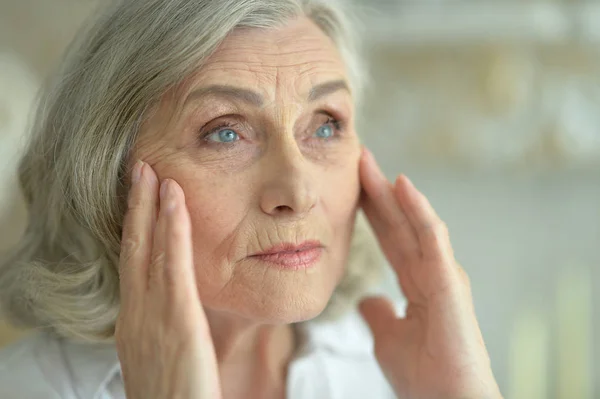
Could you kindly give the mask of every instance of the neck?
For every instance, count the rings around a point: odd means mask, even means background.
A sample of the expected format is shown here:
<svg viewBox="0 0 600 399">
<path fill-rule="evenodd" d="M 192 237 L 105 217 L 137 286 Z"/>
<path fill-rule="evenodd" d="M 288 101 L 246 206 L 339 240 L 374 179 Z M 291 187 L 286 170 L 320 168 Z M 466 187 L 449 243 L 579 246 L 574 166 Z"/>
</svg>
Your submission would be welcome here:
<svg viewBox="0 0 600 399">
<path fill-rule="evenodd" d="M 210 328 L 225 397 L 243 397 L 243 392 L 257 392 L 257 396 L 244 396 L 248 397 L 278 397 L 284 391 L 287 373 L 287 367 L 293 355 L 296 346 L 294 330 L 291 325 L 277 325 L 261 324 L 233 315 L 205 309 Z"/>
</svg>

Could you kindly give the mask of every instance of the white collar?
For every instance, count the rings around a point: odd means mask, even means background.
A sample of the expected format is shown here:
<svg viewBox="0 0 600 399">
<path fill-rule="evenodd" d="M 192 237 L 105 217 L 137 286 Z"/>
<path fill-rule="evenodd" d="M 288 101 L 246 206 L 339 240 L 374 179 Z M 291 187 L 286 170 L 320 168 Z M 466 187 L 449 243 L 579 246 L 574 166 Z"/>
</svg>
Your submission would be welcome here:
<svg viewBox="0 0 600 399">
<path fill-rule="evenodd" d="M 305 347 L 302 352 L 310 352 L 314 351 L 325 350 L 338 356 L 345 357 L 367 357 L 369 358 L 373 356 L 373 339 L 368 327 L 358 312 L 354 310 L 344 315 L 338 319 L 331 321 L 321 321 L 317 320 L 303 323 L 300 330 L 305 340 Z"/>
<path fill-rule="evenodd" d="M 101 394 L 112 380 L 118 376 L 120 378 L 121 370 L 115 344 L 92 344 L 80 343 L 60 338 L 60 344 L 73 379 L 73 385 L 78 397 L 85 398 L 99 399 Z M 324 322 L 312 321 L 302 323 L 301 330 L 306 346 L 300 354 L 314 351 L 325 350 L 340 356 L 361 357 L 372 357 L 373 345 L 373 340 L 369 330 L 362 318 L 356 311 L 352 311 L 337 320 Z"/>
<path fill-rule="evenodd" d="M 104 344 L 97 344 L 81 343 L 64 339 L 60 339 L 60 344 L 73 379 L 73 386 L 78 397 L 83 398 L 98 399 L 111 380 L 121 373 L 120 364 L 115 345 L 110 343 Z"/>
</svg>

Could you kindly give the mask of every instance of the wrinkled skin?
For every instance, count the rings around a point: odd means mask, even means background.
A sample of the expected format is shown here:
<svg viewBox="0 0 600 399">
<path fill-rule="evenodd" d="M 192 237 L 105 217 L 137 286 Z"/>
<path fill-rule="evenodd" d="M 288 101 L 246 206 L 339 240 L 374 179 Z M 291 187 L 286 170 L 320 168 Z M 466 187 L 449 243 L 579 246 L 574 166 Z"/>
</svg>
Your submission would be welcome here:
<svg viewBox="0 0 600 399">
<path fill-rule="evenodd" d="M 496 387 L 474 314 L 468 284 L 453 258 L 446 231 L 424 197 L 402 178 L 394 186 L 385 180 L 368 153 L 362 153 L 354 128 L 353 101 L 344 65 L 332 42 L 308 19 L 300 18 L 277 30 L 235 30 L 201 68 L 181 86 L 166 94 L 144 123 L 131 162 L 141 159 L 133 171 L 142 171 L 140 179 L 132 179 L 129 207 L 124 223 L 120 269 L 122 306 L 117 325 L 117 345 L 128 398 L 284 398 L 286 373 L 296 345 L 291 323 L 313 318 L 323 310 L 343 274 L 362 185 L 362 204 L 410 302 L 407 319 L 396 319 L 386 301 L 372 298 L 360 307 L 375 336 L 377 358 L 397 394 L 420 399 L 443 397 L 497 397 Z M 322 243 L 321 258 L 309 268 L 281 269 L 252 256 L 282 242 L 298 244 L 311 239 Z M 161 181 L 164 195 L 158 196 Z"/>
</svg>

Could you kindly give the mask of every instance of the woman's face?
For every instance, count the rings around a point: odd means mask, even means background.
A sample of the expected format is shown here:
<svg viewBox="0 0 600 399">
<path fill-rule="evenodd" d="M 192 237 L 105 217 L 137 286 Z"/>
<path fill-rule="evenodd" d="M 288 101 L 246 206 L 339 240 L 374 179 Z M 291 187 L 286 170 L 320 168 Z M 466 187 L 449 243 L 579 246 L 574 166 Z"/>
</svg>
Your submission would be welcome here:
<svg viewBox="0 0 600 399">
<path fill-rule="evenodd" d="M 295 322 L 315 317 L 323 310 L 344 272 L 359 194 L 358 167 L 360 148 L 354 129 L 352 100 L 344 65 L 332 41 L 307 19 L 303 18 L 273 30 L 244 29 L 233 32 L 194 76 L 186 82 L 185 95 L 169 93 L 143 126 L 134 156 L 150 163 L 161 180 L 168 177 L 178 182 L 184 190 L 192 222 L 196 274 L 200 297 L 207 308 L 265 322 Z M 184 105 L 180 112 L 174 112 L 177 101 Z"/>
</svg>

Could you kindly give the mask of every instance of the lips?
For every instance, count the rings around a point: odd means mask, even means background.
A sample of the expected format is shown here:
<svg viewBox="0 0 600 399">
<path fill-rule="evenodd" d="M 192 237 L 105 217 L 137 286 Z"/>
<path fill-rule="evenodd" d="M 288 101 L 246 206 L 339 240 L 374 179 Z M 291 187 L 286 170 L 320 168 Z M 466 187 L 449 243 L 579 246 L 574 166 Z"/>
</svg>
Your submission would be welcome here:
<svg viewBox="0 0 600 399">
<path fill-rule="evenodd" d="M 318 241 L 306 241 L 300 244 L 285 243 L 279 244 L 263 252 L 252 255 L 252 257 L 274 266 L 286 269 L 297 270 L 309 268 L 315 266 L 322 254 L 323 250 L 323 245 Z"/>
<path fill-rule="evenodd" d="M 323 247 L 322 243 L 316 240 L 309 240 L 297 245 L 290 243 L 283 243 L 276 245 L 265 251 L 252 256 L 258 256 L 275 254 L 282 253 L 288 253 L 299 252 Z"/>
</svg>

